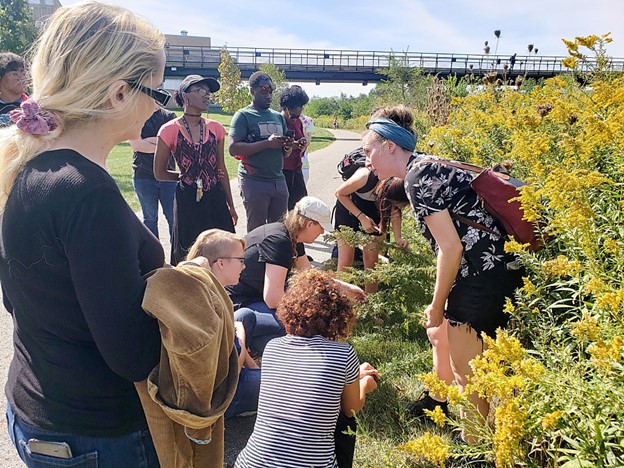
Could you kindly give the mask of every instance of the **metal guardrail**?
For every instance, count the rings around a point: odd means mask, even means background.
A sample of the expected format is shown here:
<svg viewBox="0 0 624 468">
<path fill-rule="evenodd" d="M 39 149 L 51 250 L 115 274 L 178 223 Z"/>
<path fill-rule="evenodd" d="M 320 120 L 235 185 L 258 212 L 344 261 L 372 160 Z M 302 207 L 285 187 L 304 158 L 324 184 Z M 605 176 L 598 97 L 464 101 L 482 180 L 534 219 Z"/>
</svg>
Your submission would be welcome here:
<svg viewBox="0 0 624 468">
<path fill-rule="evenodd" d="M 400 53 L 392 52 L 316 49 L 263 48 L 228 47 L 227 50 L 242 70 L 256 69 L 262 64 L 271 63 L 287 71 L 303 71 L 334 72 L 339 71 L 376 73 L 390 67 L 390 57 L 394 57 L 402 66 L 419 68 L 428 73 L 459 74 L 473 73 L 479 75 L 492 71 L 543 76 L 550 76 L 569 71 L 561 62 L 564 57 L 531 55 L 516 56 L 514 66 L 511 65 L 511 57 L 498 55 L 404 52 Z M 200 46 L 180 46 L 166 45 L 166 58 L 168 67 L 198 68 L 216 69 L 220 61 L 220 48 L 212 48 Z M 624 58 L 614 58 L 609 61 L 613 71 L 624 72 Z M 581 71 L 588 71 L 595 65 L 595 61 L 590 60 L 581 66 Z"/>
</svg>

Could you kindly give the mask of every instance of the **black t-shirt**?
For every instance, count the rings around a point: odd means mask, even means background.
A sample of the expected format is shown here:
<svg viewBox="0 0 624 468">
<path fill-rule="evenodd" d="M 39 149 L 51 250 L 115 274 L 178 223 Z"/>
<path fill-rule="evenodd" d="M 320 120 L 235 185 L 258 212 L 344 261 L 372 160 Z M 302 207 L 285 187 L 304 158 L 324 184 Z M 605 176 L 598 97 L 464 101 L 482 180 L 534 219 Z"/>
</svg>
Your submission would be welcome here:
<svg viewBox="0 0 624 468">
<path fill-rule="evenodd" d="M 234 304 L 235 309 L 257 302 L 263 301 L 264 280 L 267 263 L 284 267 L 290 272 L 295 258 L 305 254 L 303 244 L 297 244 L 297 252 L 293 253 L 293 245 L 287 229 L 283 223 L 277 222 L 260 226 L 246 235 L 247 247 L 244 254 L 245 260 L 245 268 L 241 274 L 239 284 L 226 288 Z"/>
<path fill-rule="evenodd" d="M 141 139 L 156 137 L 161 126 L 177 117 L 175 113 L 164 109 L 159 109 L 147 120 L 141 132 Z M 138 179 L 155 179 L 153 169 L 154 153 L 149 153 L 135 152 L 133 155 L 133 169 L 134 171 L 133 178 Z M 172 170 L 176 167 L 173 158 L 170 158 L 168 169 Z"/>
<path fill-rule="evenodd" d="M 44 429 L 98 437 L 122 435 L 146 427 L 145 417 L 133 383 L 146 378 L 160 358 L 160 335 L 157 322 L 142 311 L 141 307 L 145 286 L 143 275 L 163 265 L 164 253 L 158 240 L 147 230 L 124 200 L 114 180 L 103 168 L 70 149 L 44 152 L 31 160 L 18 175 L 3 213 L 0 240 L 0 279 L 3 289 L 5 306 L 13 314 L 14 334 L 14 353 L 6 386 L 7 397 L 17 415 L 26 422 Z"/>
<path fill-rule="evenodd" d="M 405 189 L 421 232 L 436 251 L 437 245 L 424 220 L 425 217 L 445 209 L 487 227 L 495 232 L 501 233 L 495 220 L 484 208 L 470 184 L 474 176 L 472 172 L 444 164 L 441 158 L 420 154 L 409 163 L 405 180 Z M 463 247 L 463 253 L 458 278 L 477 275 L 483 271 L 488 271 L 501 266 L 511 259 L 504 251 L 504 236 L 491 234 L 453 219 Z M 438 160 L 441 162 L 420 162 L 424 159 Z"/>
</svg>

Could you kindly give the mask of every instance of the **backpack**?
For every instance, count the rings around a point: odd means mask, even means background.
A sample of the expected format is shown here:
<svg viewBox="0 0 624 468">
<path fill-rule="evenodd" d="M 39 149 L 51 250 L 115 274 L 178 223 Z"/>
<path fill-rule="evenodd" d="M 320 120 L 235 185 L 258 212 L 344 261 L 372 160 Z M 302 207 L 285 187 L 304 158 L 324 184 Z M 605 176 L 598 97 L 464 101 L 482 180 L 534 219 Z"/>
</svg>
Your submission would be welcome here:
<svg viewBox="0 0 624 468">
<path fill-rule="evenodd" d="M 438 163 L 459 168 L 477 174 L 471 182 L 471 186 L 481 201 L 485 210 L 497 220 L 507 235 L 513 236 L 515 240 L 523 244 L 529 244 L 528 251 L 535 251 L 543 248 L 543 242 L 538 233 L 536 224 L 523 219 L 524 212 L 519 201 L 514 199 L 520 195 L 519 190 L 525 183 L 510 176 L 506 170 L 500 164 L 494 166 L 490 169 L 485 169 L 475 165 L 451 161 L 430 159 L 425 161 Z M 458 221 L 481 230 L 490 234 L 498 235 L 496 232 L 483 225 L 451 212 L 450 216 Z"/>
<path fill-rule="evenodd" d="M 337 164 L 337 169 L 343 180 L 348 180 L 360 167 L 365 167 L 365 163 L 366 157 L 361 147 L 355 150 L 345 155 L 341 161 Z"/>
</svg>

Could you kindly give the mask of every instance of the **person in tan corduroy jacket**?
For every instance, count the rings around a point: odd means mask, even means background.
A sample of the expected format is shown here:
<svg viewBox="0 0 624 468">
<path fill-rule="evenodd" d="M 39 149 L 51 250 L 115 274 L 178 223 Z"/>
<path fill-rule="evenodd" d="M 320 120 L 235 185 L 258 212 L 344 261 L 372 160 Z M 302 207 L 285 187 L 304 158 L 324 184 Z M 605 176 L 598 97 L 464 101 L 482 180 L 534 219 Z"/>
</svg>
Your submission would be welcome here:
<svg viewBox="0 0 624 468">
<path fill-rule="evenodd" d="M 224 414 L 236 391 L 238 376 L 238 358 L 234 343 L 234 325 L 232 304 L 222 285 L 209 268 L 187 264 L 173 268 L 160 268 L 149 277 L 142 306 L 146 312 L 158 320 L 162 338 L 161 361 L 153 370 L 147 380 L 136 384 L 162 468 L 185 467 L 223 467 L 223 450 Z"/>
</svg>

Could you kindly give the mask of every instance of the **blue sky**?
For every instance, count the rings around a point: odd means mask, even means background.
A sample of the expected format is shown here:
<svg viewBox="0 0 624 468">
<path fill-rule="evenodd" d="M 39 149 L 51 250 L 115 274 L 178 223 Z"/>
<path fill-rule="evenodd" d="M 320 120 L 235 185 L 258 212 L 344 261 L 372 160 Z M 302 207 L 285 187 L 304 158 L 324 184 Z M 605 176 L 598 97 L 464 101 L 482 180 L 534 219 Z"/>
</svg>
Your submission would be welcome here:
<svg viewBox="0 0 624 468">
<path fill-rule="evenodd" d="M 613 42 L 608 47 L 609 55 L 624 58 L 624 0 L 519 0 L 515 2 L 498 2 L 494 0 L 389 0 L 383 1 L 347 0 L 295 2 L 284 0 L 242 0 L 217 2 L 213 0 L 107 0 L 126 7 L 143 16 L 164 32 L 174 34 L 186 29 L 190 35 L 210 36 L 213 46 L 316 48 L 388 51 L 482 53 L 484 41 L 489 39 L 493 54 L 496 43 L 493 30 L 502 30 L 497 52 L 502 55 L 524 54 L 528 43 L 533 43 L 541 55 L 565 55 L 565 49 L 560 39 L 582 35 L 612 33 Z M 360 84 L 324 84 L 320 86 L 302 83 L 310 95 L 336 95 L 341 91 L 356 95 L 371 89 Z M 78 1 L 61 0 L 62 5 L 71 5 Z"/>
</svg>

